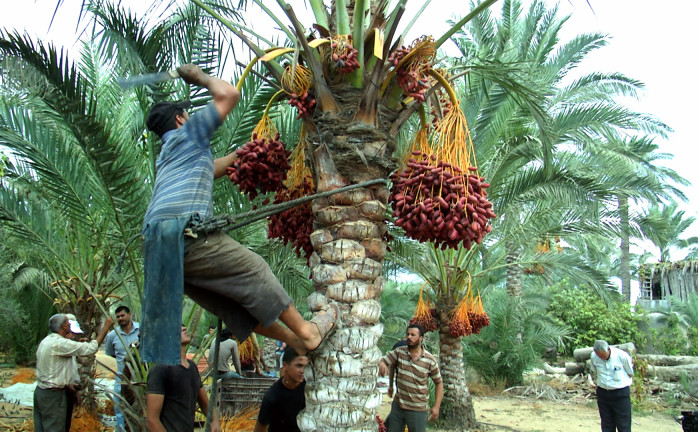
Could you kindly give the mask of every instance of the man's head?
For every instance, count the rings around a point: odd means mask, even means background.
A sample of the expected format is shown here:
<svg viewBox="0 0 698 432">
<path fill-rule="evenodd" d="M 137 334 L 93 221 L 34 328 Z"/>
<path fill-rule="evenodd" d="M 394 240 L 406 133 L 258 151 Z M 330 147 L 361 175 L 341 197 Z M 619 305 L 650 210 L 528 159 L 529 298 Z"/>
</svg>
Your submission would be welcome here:
<svg viewBox="0 0 698 432">
<path fill-rule="evenodd" d="M 593 344 L 593 349 L 597 356 L 603 360 L 607 360 L 610 356 L 610 348 L 608 344 L 605 340 L 598 340 Z"/>
<path fill-rule="evenodd" d="M 231 330 L 227 328 L 226 328 L 221 331 L 221 342 L 224 341 L 225 341 L 233 337 L 233 334 Z"/>
<path fill-rule="evenodd" d="M 72 333 L 79 334 L 84 334 L 80 327 L 74 315 L 70 314 L 62 314 L 60 313 L 52 315 L 49 319 L 49 327 L 51 332 L 60 334 L 66 337 Z"/>
<path fill-rule="evenodd" d="M 308 357 L 304 355 L 299 355 L 293 347 L 287 347 L 284 352 L 283 361 L 283 376 L 287 383 L 294 387 L 303 382 L 304 378 L 304 368 L 309 362 Z"/>
<path fill-rule="evenodd" d="M 216 329 L 216 326 L 209 326 L 208 333 L 212 336 Z"/>
<path fill-rule="evenodd" d="M 189 334 L 186 326 L 182 324 L 181 327 L 181 345 L 186 345 L 190 343 L 191 341 L 191 337 Z"/>
<path fill-rule="evenodd" d="M 167 132 L 178 128 L 188 120 L 188 115 L 185 110 L 191 106 L 191 101 L 187 100 L 173 102 L 167 101 L 162 101 L 155 104 L 151 109 L 146 121 L 147 128 L 161 137 Z"/>
<path fill-rule="evenodd" d="M 406 337 L 405 339 L 407 343 L 408 348 L 412 348 L 420 346 L 422 345 L 424 331 L 422 326 L 418 324 L 410 324 L 407 328 L 406 333 Z"/>
<path fill-rule="evenodd" d="M 115 314 L 118 325 L 123 328 L 128 326 L 131 322 L 131 313 L 129 308 L 124 305 L 120 305 L 122 306 L 117 307 Z"/>
<path fill-rule="evenodd" d="M 72 339 L 77 340 L 84 336 L 84 332 L 82 331 L 75 315 L 71 314 L 65 314 L 69 325 L 69 334 L 65 336 Z"/>
</svg>

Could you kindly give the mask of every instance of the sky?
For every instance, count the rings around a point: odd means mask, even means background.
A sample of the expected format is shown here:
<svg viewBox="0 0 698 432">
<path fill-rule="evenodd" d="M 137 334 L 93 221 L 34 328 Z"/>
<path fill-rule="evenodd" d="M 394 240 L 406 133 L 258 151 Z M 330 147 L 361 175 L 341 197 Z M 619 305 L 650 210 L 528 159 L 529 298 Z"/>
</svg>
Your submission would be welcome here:
<svg viewBox="0 0 698 432">
<path fill-rule="evenodd" d="M 681 205 L 687 216 L 698 217 L 698 195 L 697 138 L 692 129 L 698 119 L 698 86 L 694 85 L 696 43 L 698 39 L 698 28 L 695 24 L 695 18 L 698 14 L 698 3 L 673 0 L 662 2 L 643 0 L 561 0 L 558 5 L 562 15 L 571 15 L 561 34 L 563 41 L 584 32 L 600 32 L 610 35 L 609 45 L 590 54 L 584 62 L 583 71 L 621 72 L 646 84 L 639 100 L 623 100 L 633 110 L 651 114 L 674 129 L 667 139 L 656 139 L 662 152 L 673 154 L 675 158 L 664 163 L 693 184 L 684 188 L 689 201 Z M 26 0 L 5 3 L 0 19 L 0 28 L 16 28 L 47 41 L 66 46 L 71 52 L 71 58 L 76 58 L 76 29 L 79 7 L 83 0 L 65 0 L 49 31 L 49 24 L 58 0 Z M 445 20 L 463 17 L 469 9 L 456 10 L 455 4 L 469 4 L 464 1 L 432 0 L 407 40 L 441 29 Z M 150 0 L 122 0 L 122 4 L 128 5 L 136 12 L 142 12 Z M 310 25 L 309 14 L 302 13 L 304 3 L 299 0 L 289 0 L 296 10 L 303 23 Z M 406 23 L 423 1 L 411 0 L 402 20 Z M 698 221 L 688 230 L 687 235 L 698 236 Z M 492 6 L 493 10 L 501 9 L 501 1 Z M 256 29 L 267 27 L 254 20 Z M 676 252 L 672 258 L 678 259 L 684 256 Z M 545 0 L 549 6 L 556 5 L 553 0 Z"/>
</svg>

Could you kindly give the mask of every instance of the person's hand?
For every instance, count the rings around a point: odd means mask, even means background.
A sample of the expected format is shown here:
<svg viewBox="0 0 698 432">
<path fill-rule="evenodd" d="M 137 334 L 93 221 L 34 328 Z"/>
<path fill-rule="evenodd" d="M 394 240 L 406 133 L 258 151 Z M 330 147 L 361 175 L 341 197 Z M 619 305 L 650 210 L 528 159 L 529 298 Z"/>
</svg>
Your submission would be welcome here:
<svg viewBox="0 0 698 432">
<path fill-rule="evenodd" d="M 74 404 L 77 405 L 81 405 L 80 385 L 78 384 L 69 384 L 68 383 L 67 388 L 70 394 L 69 393 L 68 397 L 72 397 L 74 400 Z"/>
<path fill-rule="evenodd" d="M 104 326 L 107 327 L 111 327 L 114 323 L 113 317 L 109 316 L 105 319 L 105 323 Z"/>
<path fill-rule="evenodd" d="M 388 393 L 389 397 L 391 397 L 392 398 L 394 394 L 394 390 L 392 385 L 391 384 L 388 388 Z"/>
<path fill-rule="evenodd" d="M 437 419 L 439 415 L 439 408 L 437 407 L 432 407 L 430 411 L 429 422 L 431 422 Z"/>
<path fill-rule="evenodd" d="M 388 372 L 388 368 L 386 364 L 382 359 L 379 363 L 379 372 L 380 376 L 386 376 Z"/>
<path fill-rule="evenodd" d="M 189 84 L 202 85 L 202 80 L 206 75 L 199 67 L 193 64 L 186 64 L 177 68 L 177 71 L 182 79 Z"/>
</svg>

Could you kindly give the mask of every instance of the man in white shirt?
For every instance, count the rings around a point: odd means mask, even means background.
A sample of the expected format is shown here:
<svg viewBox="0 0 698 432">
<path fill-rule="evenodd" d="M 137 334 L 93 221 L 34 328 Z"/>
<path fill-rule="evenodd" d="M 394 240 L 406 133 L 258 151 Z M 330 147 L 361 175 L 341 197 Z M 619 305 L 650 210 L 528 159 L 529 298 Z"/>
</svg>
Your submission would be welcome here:
<svg viewBox="0 0 698 432">
<path fill-rule="evenodd" d="M 631 432 L 631 413 L 630 386 L 632 382 L 633 369 L 632 360 L 628 354 L 620 349 L 610 347 L 605 340 L 597 340 L 594 344 L 590 364 L 590 371 L 595 375 L 597 402 L 601 420 L 601 432 Z"/>
<path fill-rule="evenodd" d="M 35 432 L 65 432 L 68 403 L 68 388 L 75 380 L 75 365 L 73 360 L 75 356 L 91 355 L 97 352 L 99 346 L 103 341 L 113 322 L 109 316 L 106 321 L 96 340 L 89 342 L 78 342 L 67 338 L 71 333 L 71 328 L 81 331 L 77 321 L 69 320 L 66 314 L 55 314 L 49 320 L 49 326 L 51 333 L 43 339 L 36 352 L 37 362 L 36 369 L 37 385 L 34 395 L 34 403 L 33 416 Z"/>
</svg>

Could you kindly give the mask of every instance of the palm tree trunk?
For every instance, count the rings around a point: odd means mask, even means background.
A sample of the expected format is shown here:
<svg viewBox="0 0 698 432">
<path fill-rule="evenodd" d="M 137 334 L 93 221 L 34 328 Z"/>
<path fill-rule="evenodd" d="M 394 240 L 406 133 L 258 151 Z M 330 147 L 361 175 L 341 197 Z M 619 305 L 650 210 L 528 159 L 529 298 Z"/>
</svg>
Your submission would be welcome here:
<svg viewBox="0 0 698 432">
<path fill-rule="evenodd" d="M 618 203 L 621 227 L 620 263 L 620 273 L 622 292 L 623 297 L 628 301 L 630 301 L 631 292 L 630 281 L 630 253 L 629 248 L 630 244 L 629 233 L 630 229 L 629 216 L 629 209 L 628 198 L 623 195 L 617 195 Z"/>
<path fill-rule="evenodd" d="M 75 304 L 68 304 L 66 313 L 71 313 L 76 316 L 86 337 L 90 340 L 95 336 L 100 327 L 101 313 L 97 313 L 97 307 L 94 299 L 86 293 L 75 301 Z M 80 382 L 80 388 L 81 404 L 87 411 L 96 412 L 97 408 L 96 394 L 92 380 L 95 380 L 96 370 L 96 355 L 82 356 L 76 357 Z"/>
<path fill-rule="evenodd" d="M 377 389 L 378 361 L 383 355 L 376 345 L 382 334 L 380 296 L 383 289 L 382 263 L 386 250 L 386 243 L 383 237 L 387 230 L 385 219 L 387 208 L 388 190 L 384 185 L 380 186 L 356 190 L 312 202 L 315 224 L 311 239 L 314 250 L 309 263 L 316 290 L 308 299 L 311 310 L 316 311 L 329 301 L 338 302 L 342 312 L 342 324 L 321 351 L 311 357 L 311 362 L 306 371 L 306 408 L 299 414 L 298 421 L 301 431 L 377 431 L 376 410 L 383 398 Z M 389 157 L 395 139 L 381 130 L 359 126 L 346 117 L 326 115 L 317 122 L 320 133 L 310 137 L 314 145 L 312 167 L 317 192 L 322 192 L 346 185 L 379 178 L 386 178 L 392 167 Z"/>
<path fill-rule="evenodd" d="M 522 294 L 522 275 L 523 273 L 521 267 L 516 263 L 519 261 L 520 253 L 517 245 L 508 240 L 505 244 L 507 269 L 506 276 L 506 288 L 509 295 L 513 297 L 520 297 Z"/>
<path fill-rule="evenodd" d="M 462 343 L 462 337 L 454 337 L 449 334 L 447 314 L 449 310 L 441 304 L 438 308 L 439 318 L 439 345 L 440 349 L 439 358 L 440 368 L 444 385 L 444 394 L 439 417 L 447 426 L 451 430 L 473 430 L 477 425 L 472 399 L 467 386 L 463 361 Z"/>
</svg>

